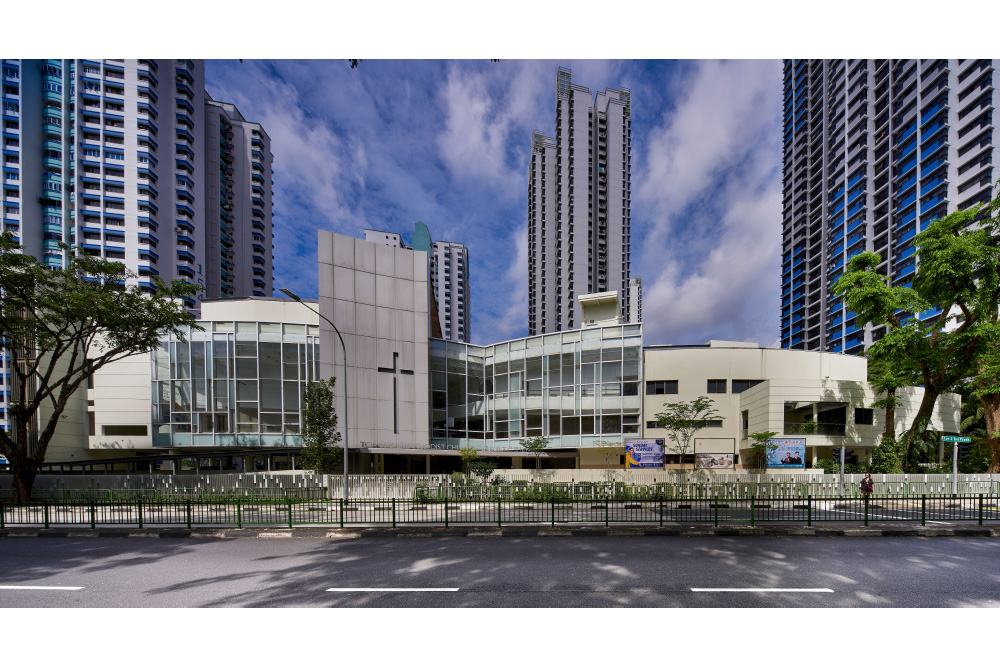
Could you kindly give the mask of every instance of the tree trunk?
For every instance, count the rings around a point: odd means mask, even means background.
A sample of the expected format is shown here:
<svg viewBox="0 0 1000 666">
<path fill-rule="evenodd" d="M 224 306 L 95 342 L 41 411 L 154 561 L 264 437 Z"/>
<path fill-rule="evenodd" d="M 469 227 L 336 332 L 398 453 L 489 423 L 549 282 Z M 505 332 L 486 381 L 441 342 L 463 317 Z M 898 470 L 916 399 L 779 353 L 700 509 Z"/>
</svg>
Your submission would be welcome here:
<svg viewBox="0 0 1000 666">
<path fill-rule="evenodd" d="M 995 474 L 1000 472 L 1000 394 L 988 394 L 980 398 L 984 411 L 990 460 L 989 472 Z"/>
<path fill-rule="evenodd" d="M 886 397 L 889 402 L 888 406 L 886 408 L 886 419 L 885 434 L 890 435 L 895 439 L 895 406 L 894 402 L 896 395 L 896 389 L 891 389 L 886 392 Z"/>
<path fill-rule="evenodd" d="M 933 388 L 925 387 L 924 394 L 918 410 L 914 416 L 909 429 L 901 438 L 900 461 L 905 471 L 906 470 L 912 442 L 925 431 L 933 413 L 933 409 L 940 392 Z"/>
<path fill-rule="evenodd" d="M 32 460 L 27 460 L 16 464 L 12 464 L 13 478 L 12 491 L 13 489 L 13 502 L 16 504 L 25 504 L 30 501 L 31 493 L 33 484 L 38 472 L 38 468 Z"/>
</svg>

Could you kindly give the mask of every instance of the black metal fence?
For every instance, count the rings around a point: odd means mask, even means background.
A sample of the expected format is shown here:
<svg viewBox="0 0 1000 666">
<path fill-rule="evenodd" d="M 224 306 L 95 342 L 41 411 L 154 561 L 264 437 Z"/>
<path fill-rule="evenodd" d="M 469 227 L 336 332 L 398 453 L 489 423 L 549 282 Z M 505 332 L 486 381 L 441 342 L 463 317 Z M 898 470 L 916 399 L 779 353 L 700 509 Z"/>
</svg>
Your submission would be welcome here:
<svg viewBox="0 0 1000 666">
<path fill-rule="evenodd" d="M 881 523 L 890 522 L 951 523 L 1000 521 L 1000 495 L 973 495 L 888 495 L 869 498 L 845 497 L 776 498 L 772 497 L 675 499 L 667 498 L 626 500 L 552 499 L 541 501 L 478 500 L 463 501 L 365 500 L 360 501 L 256 498 L 227 501 L 192 499 L 131 500 L 79 499 L 12 504 L 0 501 L 0 528 L 31 526 L 83 526 L 93 529 L 103 526 L 234 526 L 238 528 L 253 526 L 293 526 L 410 525 L 448 526 L 455 525 L 570 524 L 593 525 L 630 524 L 653 525 L 699 523 L 715 525 L 773 523 L 798 523 L 810 526 L 822 522 Z"/>
</svg>

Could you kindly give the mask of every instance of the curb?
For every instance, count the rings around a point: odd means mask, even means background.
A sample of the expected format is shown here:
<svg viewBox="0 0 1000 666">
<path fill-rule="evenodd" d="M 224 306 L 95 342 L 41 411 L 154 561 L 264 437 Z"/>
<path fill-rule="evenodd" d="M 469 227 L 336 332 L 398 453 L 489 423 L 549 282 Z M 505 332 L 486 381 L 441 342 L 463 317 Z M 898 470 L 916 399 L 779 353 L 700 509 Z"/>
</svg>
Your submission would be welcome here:
<svg viewBox="0 0 1000 666">
<path fill-rule="evenodd" d="M 77 528 L 7 528 L 0 531 L 0 538 L 77 538 L 252 539 L 297 538 L 320 539 L 393 538 L 456 538 L 615 537 L 930 537 L 1000 537 L 1000 527 L 959 526 L 951 527 L 936 526 L 828 527 L 785 526 L 776 525 L 723 527 L 671 525 L 663 527 L 595 527 L 576 526 L 454 527 L 405 526 L 396 528 L 374 527 L 318 528 L 314 527 L 286 528 L 199 528 L 185 529 L 163 528 L 100 528 L 96 530 L 81 530 Z"/>
</svg>

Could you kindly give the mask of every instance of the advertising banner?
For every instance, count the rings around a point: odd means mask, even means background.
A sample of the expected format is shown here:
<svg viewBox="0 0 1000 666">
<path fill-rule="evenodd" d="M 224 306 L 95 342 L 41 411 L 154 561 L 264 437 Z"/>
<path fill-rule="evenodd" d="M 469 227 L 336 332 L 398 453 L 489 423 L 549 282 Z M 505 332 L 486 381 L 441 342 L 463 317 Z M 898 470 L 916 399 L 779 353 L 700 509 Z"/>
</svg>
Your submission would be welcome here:
<svg viewBox="0 0 1000 666">
<path fill-rule="evenodd" d="M 775 449 L 767 451 L 767 460 L 766 467 L 771 468 L 804 468 L 806 438 L 776 438 L 767 441 L 772 445 L 778 445 Z"/>
<path fill-rule="evenodd" d="M 721 454 L 699 453 L 695 455 L 696 469 L 730 469 L 734 468 L 735 454 Z"/>
<path fill-rule="evenodd" d="M 664 439 L 633 439 L 626 441 L 626 468 L 662 467 L 664 463 Z"/>
</svg>

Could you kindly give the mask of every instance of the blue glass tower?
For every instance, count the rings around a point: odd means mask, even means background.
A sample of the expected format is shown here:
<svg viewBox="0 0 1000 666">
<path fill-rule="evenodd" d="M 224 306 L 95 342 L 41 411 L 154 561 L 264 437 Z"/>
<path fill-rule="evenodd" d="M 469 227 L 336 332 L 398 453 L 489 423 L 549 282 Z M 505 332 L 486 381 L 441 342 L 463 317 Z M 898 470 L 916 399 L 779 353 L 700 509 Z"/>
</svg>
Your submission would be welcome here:
<svg viewBox="0 0 1000 666">
<path fill-rule="evenodd" d="M 1000 157 L 993 113 L 1000 100 L 994 81 L 995 60 L 811 60 L 784 60 L 784 134 L 781 347 L 858 354 L 885 334 L 881 327 L 860 327 L 831 291 L 849 259 L 862 252 L 873 251 L 882 255 L 880 269 L 898 286 L 910 284 L 917 262 L 910 240 L 933 220 L 990 198 L 995 165 Z M 941 312 L 928 311 L 915 316 L 932 318 Z"/>
</svg>

